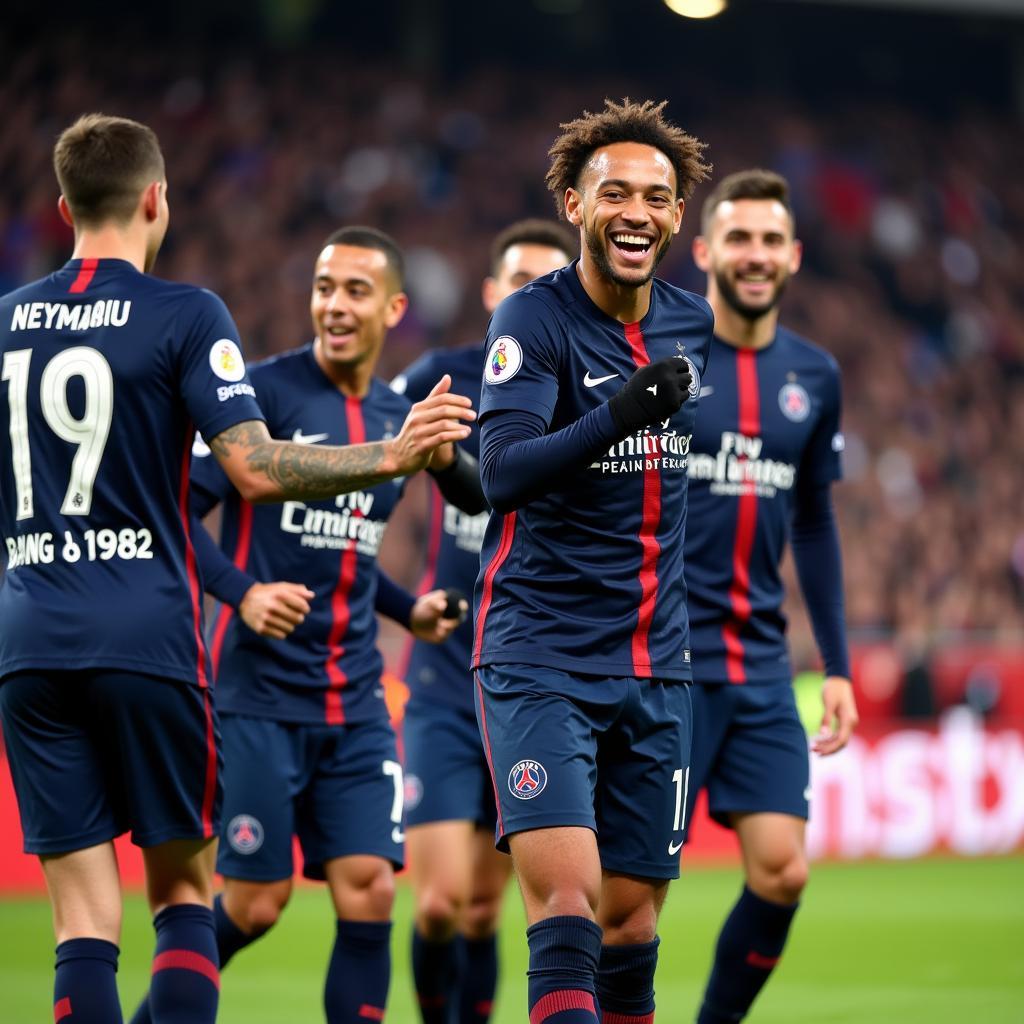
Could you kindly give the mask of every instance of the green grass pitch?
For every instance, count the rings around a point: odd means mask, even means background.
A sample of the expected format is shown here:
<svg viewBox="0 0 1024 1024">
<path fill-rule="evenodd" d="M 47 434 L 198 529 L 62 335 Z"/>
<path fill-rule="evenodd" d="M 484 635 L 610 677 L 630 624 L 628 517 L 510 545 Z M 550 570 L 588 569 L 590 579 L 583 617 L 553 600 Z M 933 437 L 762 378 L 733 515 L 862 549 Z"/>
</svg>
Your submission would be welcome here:
<svg viewBox="0 0 1024 1024">
<path fill-rule="evenodd" d="M 817 865 L 785 957 L 749 1018 L 755 1024 L 948 1024 L 1024 1024 L 1024 857 L 992 859 Z M 287 1024 L 323 1021 L 319 994 L 334 928 L 328 899 L 318 887 L 301 887 L 277 930 L 241 954 L 223 975 L 220 1021 L 226 1024 Z M 741 884 L 737 869 L 692 868 L 672 888 L 661 924 L 662 947 L 657 986 L 659 1024 L 692 1021 L 717 929 Z M 0 901 L 0 1020 L 5 1024 L 39 1024 L 51 1020 L 52 942 L 48 906 L 40 898 Z M 518 894 L 511 892 L 501 936 L 504 971 L 494 1024 L 519 1024 L 526 1020 L 524 923 Z M 152 937 L 142 898 L 132 895 L 127 904 L 119 984 L 129 1014 L 146 984 Z M 411 901 L 407 885 L 400 886 L 394 937 L 394 969 L 387 1024 L 415 1024 L 407 951 Z"/>
</svg>

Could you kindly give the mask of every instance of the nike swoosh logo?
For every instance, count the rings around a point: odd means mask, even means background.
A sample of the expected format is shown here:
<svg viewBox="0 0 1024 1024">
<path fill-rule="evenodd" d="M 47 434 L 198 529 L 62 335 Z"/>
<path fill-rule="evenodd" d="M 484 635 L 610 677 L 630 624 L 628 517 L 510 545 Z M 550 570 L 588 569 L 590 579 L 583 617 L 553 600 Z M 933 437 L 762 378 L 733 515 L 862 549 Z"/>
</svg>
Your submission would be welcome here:
<svg viewBox="0 0 1024 1024">
<path fill-rule="evenodd" d="M 618 372 L 596 378 L 591 377 L 589 370 L 588 370 L 585 375 L 583 382 L 586 387 L 591 388 L 595 387 L 614 378 L 619 376 Z"/>
<path fill-rule="evenodd" d="M 327 433 L 323 433 L 304 435 L 300 429 L 296 429 L 292 436 L 292 442 L 298 444 L 313 444 L 327 439 L 329 435 Z"/>
<path fill-rule="evenodd" d="M 670 842 L 668 848 L 668 852 L 671 857 L 677 854 L 683 845 L 684 845 L 682 840 L 677 844 Z"/>
<path fill-rule="evenodd" d="M 395 826 L 392 831 L 391 835 L 392 841 L 396 844 L 402 844 L 405 840 L 405 833 L 397 826 Z"/>
<path fill-rule="evenodd" d="M 709 396 L 714 392 L 714 387 L 711 385 L 706 385 L 701 387 L 699 393 L 699 397 L 702 398 Z"/>
</svg>

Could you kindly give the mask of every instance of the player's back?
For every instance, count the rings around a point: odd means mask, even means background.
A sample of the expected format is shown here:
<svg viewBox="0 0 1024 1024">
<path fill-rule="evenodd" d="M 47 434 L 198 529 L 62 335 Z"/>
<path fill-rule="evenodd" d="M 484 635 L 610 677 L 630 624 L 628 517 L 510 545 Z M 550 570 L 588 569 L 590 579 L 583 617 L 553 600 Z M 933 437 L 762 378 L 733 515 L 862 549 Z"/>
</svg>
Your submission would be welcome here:
<svg viewBox="0 0 1024 1024">
<path fill-rule="evenodd" d="M 242 419 L 259 418 L 230 316 L 213 293 L 148 277 L 123 260 L 72 260 L 57 272 L 0 299 L 0 525 L 6 545 L 7 571 L 0 590 L 0 676 L 28 668 L 122 668 L 206 683 L 198 581 L 185 518 L 191 438 L 197 425 L 208 438 Z"/>
</svg>

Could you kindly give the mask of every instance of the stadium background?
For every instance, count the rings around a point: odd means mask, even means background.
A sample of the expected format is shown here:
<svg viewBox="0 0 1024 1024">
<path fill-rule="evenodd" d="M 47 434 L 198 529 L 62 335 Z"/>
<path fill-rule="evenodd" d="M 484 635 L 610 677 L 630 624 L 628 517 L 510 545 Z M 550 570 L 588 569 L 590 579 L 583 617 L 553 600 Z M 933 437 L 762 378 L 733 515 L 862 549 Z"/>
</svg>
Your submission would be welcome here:
<svg viewBox="0 0 1024 1024">
<path fill-rule="evenodd" d="M 61 0 L 42 8 L 16 0 L 0 24 L 0 292 L 47 272 L 67 259 L 72 238 L 57 216 L 50 154 L 55 134 L 81 112 L 97 109 L 143 119 L 158 131 L 167 159 L 173 222 L 156 273 L 209 286 L 223 296 L 239 324 L 250 360 L 307 341 L 309 269 L 323 236 L 342 223 L 367 222 L 393 233 L 409 254 L 411 313 L 389 337 L 380 372 L 390 377 L 428 346 L 479 340 L 486 325 L 478 297 L 491 237 L 514 218 L 553 212 L 542 181 L 556 124 L 610 96 L 668 98 L 671 116 L 708 143 L 716 178 L 746 165 L 769 165 L 791 178 L 806 262 L 785 298 L 783 321 L 832 350 L 844 369 L 847 479 L 837 491 L 857 692 L 864 723 L 849 751 L 816 766 L 811 849 L 821 866 L 786 962 L 752 1020 L 949 1020 L 1024 1021 L 1024 501 L 1024 3 L 1019 0 L 732 1 L 726 13 L 705 23 L 677 18 L 658 0 L 382 0 L 378 3 L 185 1 L 148 12 L 118 0 L 93 13 Z M 52 943 L 36 865 L 22 855 L 6 765 L 0 773 L 0 917 L 0 1022 L 44 1019 Z M 313 1020 L 325 943 L 314 939 L 328 902 L 315 890 L 302 893 L 291 924 L 225 975 L 224 1020 L 279 1020 L 298 1005 Z M 701 863 L 732 860 L 731 836 L 705 823 L 665 922 L 676 960 L 658 979 L 680 1002 L 662 1002 L 658 1020 L 686 1020 L 736 875 Z M 425 489 L 418 481 L 387 535 L 383 564 L 410 585 L 422 560 Z M 688 256 L 703 190 L 695 196 L 661 276 L 697 291 L 704 287 Z M 788 609 L 802 695 L 813 717 L 816 657 L 798 599 Z M 517 1020 L 521 934 L 515 908 L 503 935 L 510 969 L 497 1021 Z M 146 915 L 135 901 L 127 925 L 141 956 L 124 961 L 121 986 L 129 1001 L 142 986 Z M 390 1020 L 409 1021 L 403 930 L 399 927 Z M 402 637 L 387 626 L 382 636 L 392 669 L 401 665 Z M 126 872 L 137 879 L 137 862 L 126 850 Z"/>
</svg>

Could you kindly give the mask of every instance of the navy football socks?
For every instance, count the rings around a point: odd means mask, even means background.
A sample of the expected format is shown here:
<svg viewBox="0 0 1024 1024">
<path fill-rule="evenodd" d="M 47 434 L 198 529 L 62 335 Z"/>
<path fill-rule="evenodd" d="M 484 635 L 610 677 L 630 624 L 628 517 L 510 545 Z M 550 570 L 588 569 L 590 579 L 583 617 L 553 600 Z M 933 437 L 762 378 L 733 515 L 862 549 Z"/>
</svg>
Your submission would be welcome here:
<svg viewBox="0 0 1024 1024">
<path fill-rule="evenodd" d="M 390 955 L 391 922 L 362 922 L 338 920 L 337 933 L 326 980 L 324 996 L 327 1024 L 371 1024 L 376 1021 L 383 1021 L 390 979 L 391 962 Z"/>
<path fill-rule="evenodd" d="M 194 904 L 177 904 L 166 908 L 154 917 L 157 941 L 149 999 L 150 1013 L 163 1024 L 213 1024 L 217 1011 L 220 982 L 213 912 L 206 907 Z"/>
<path fill-rule="evenodd" d="M 223 969 L 237 952 L 258 939 L 265 933 L 267 929 L 261 929 L 250 934 L 245 932 L 230 918 L 223 905 L 223 894 L 218 894 L 214 900 L 213 911 L 214 923 L 220 968 Z"/>
<path fill-rule="evenodd" d="M 61 942 L 56 949 L 56 973 L 54 987 L 54 1020 L 58 1024 L 120 1024 L 122 1018 L 116 983 L 119 948 L 114 944 L 98 938 L 77 938 Z"/>
<path fill-rule="evenodd" d="M 582 916 L 557 916 L 534 924 L 526 930 L 529 947 L 528 996 L 531 1024 L 598 1024 L 599 1020 L 595 991 L 595 980 L 601 949 L 601 929 L 593 922 Z"/>
<path fill-rule="evenodd" d="M 456 940 L 433 941 L 425 939 L 414 926 L 412 935 L 411 956 L 414 985 L 421 1018 L 423 1024 L 449 1024 L 450 1009 L 459 976 L 458 963 L 458 946 Z"/>
<path fill-rule="evenodd" d="M 222 970 L 236 952 L 263 935 L 266 931 L 260 931 L 248 936 L 229 917 L 223 907 L 222 893 L 215 897 L 213 909 L 213 921 L 217 954 L 217 962 Z M 148 992 L 133 1015 L 130 1024 L 152 1024 L 152 1016 L 150 1008 L 150 998 Z"/>
<path fill-rule="evenodd" d="M 716 948 L 715 959 L 700 1012 L 697 1019 L 698 1024 L 730 1024 L 743 1019 L 781 956 L 792 920 L 798 905 L 781 905 L 762 899 L 746 887 L 723 926 Z"/>
<path fill-rule="evenodd" d="M 653 1024 L 655 1008 L 654 977 L 658 959 L 659 938 L 647 943 L 618 946 L 602 946 L 596 982 L 597 995 L 602 1015 L 602 1024 Z"/>
<path fill-rule="evenodd" d="M 461 943 L 463 949 L 458 1024 L 487 1024 L 491 1017 L 497 984 L 498 968 L 497 937 L 492 935 L 482 939 L 474 940 L 462 938 Z"/>
</svg>

